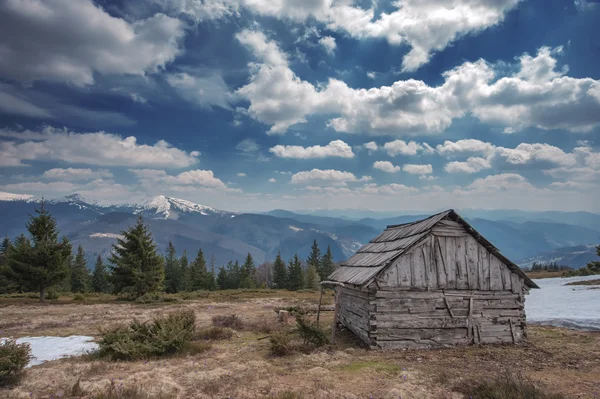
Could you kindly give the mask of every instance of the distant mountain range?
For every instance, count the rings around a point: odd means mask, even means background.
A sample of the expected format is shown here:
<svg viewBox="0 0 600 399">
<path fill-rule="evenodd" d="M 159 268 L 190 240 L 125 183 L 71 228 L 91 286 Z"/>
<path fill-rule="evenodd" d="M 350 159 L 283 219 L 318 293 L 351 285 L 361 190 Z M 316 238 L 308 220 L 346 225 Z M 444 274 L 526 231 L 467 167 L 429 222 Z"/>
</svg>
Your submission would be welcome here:
<svg viewBox="0 0 600 399">
<path fill-rule="evenodd" d="M 76 245 L 82 245 L 87 252 L 90 263 L 97 254 L 107 255 L 119 234 L 135 222 L 136 215 L 142 215 L 147 221 L 160 250 L 164 251 L 169 241 L 173 242 L 179 253 L 186 249 L 191 259 L 201 247 L 209 260 L 213 255 L 217 266 L 232 260 L 243 261 L 247 253 L 251 253 L 257 264 L 274 258 L 279 251 L 287 261 L 297 252 L 304 260 L 308 255 L 312 242 L 316 239 L 323 252 L 330 245 L 336 262 L 349 257 L 359 248 L 382 231 L 387 225 L 411 222 L 429 216 L 411 214 L 382 218 L 373 217 L 358 219 L 297 213 L 284 210 L 275 210 L 262 214 L 228 212 L 181 199 L 161 195 L 140 203 L 107 206 L 87 201 L 75 193 L 66 197 L 47 201 L 46 206 L 55 217 L 62 232 Z M 461 213 L 475 228 L 512 260 L 525 266 L 535 262 L 556 262 L 578 268 L 596 257 L 594 246 L 600 243 L 600 215 L 582 212 L 467 211 Z M 0 234 L 13 238 L 25 230 L 25 225 L 40 199 L 32 196 L 0 192 Z"/>
</svg>

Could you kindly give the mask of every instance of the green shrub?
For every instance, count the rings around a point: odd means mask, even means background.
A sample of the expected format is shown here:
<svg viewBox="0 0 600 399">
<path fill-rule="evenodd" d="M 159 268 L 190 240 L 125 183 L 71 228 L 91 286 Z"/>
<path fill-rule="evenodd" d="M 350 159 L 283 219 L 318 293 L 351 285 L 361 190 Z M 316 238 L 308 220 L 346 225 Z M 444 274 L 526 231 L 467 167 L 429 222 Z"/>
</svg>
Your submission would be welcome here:
<svg viewBox="0 0 600 399">
<path fill-rule="evenodd" d="M 219 327 L 226 327 L 234 329 L 239 330 L 243 329 L 244 325 L 243 321 L 235 315 L 227 316 L 221 316 L 219 315 L 212 318 L 213 325 Z"/>
<path fill-rule="evenodd" d="M 271 335 L 269 340 L 270 344 L 270 350 L 273 355 L 278 356 L 284 356 L 290 354 L 293 350 L 290 334 L 284 330 L 280 330 Z"/>
<path fill-rule="evenodd" d="M 537 387 L 531 380 L 519 374 L 514 374 L 506 372 L 490 379 L 472 380 L 464 382 L 454 389 L 468 397 L 480 399 L 566 399 L 566 397 L 560 394 L 546 392 Z"/>
<path fill-rule="evenodd" d="M 86 299 L 84 295 L 80 294 L 76 294 L 73 296 L 73 300 L 76 301 L 84 301 Z"/>
<path fill-rule="evenodd" d="M 58 300 L 60 295 L 58 291 L 55 287 L 52 287 L 47 290 L 45 298 L 49 300 Z"/>
<path fill-rule="evenodd" d="M 182 292 L 178 294 L 181 298 L 185 300 L 198 299 L 205 298 L 209 297 L 209 291 L 199 290 L 198 291 L 184 292 Z"/>
<path fill-rule="evenodd" d="M 315 323 L 305 320 L 303 316 L 297 314 L 296 320 L 298 331 L 300 335 L 303 339 L 305 345 L 312 344 L 318 347 L 325 345 L 329 343 L 329 339 L 325 331 Z"/>
<path fill-rule="evenodd" d="M 18 344 L 15 340 L 9 339 L 0 340 L 0 386 L 13 383 L 17 381 L 23 370 L 32 357 L 30 345 L 27 343 Z"/>
<path fill-rule="evenodd" d="M 184 351 L 188 347 L 195 333 L 195 316 L 192 310 L 178 312 L 165 317 L 156 318 L 150 322 L 143 323 L 135 320 L 127 326 L 121 326 L 107 331 L 103 331 L 98 354 L 102 357 L 108 357 L 112 359 L 129 360 L 143 359 L 173 354 Z"/>
<path fill-rule="evenodd" d="M 136 298 L 135 301 L 136 303 L 143 304 L 153 303 L 158 302 L 163 300 L 162 296 L 158 293 L 147 293 L 143 295 Z"/>
<path fill-rule="evenodd" d="M 209 327 L 198 332 L 195 339 L 212 340 L 222 340 L 229 339 L 233 336 L 233 332 L 231 329 L 224 327 Z"/>
</svg>

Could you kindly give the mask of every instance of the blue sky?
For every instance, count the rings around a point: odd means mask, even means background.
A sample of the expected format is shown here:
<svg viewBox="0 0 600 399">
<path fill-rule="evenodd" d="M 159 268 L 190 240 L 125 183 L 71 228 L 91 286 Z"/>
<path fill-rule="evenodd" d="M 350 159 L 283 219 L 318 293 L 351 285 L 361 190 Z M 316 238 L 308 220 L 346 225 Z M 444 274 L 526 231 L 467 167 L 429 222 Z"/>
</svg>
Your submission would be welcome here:
<svg viewBox="0 0 600 399">
<path fill-rule="evenodd" d="M 600 41 L 600 3 L 596 1 L 442 0 L 431 1 L 273 0 L 151 0 L 136 2 L 100 0 L 6 0 L 0 8 L 0 192 L 58 197 L 78 192 L 88 199 L 106 203 L 133 202 L 161 193 L 228 210 L 355 208 L 394 211 L 450 208 L 600 210 Z"/>
</svg>

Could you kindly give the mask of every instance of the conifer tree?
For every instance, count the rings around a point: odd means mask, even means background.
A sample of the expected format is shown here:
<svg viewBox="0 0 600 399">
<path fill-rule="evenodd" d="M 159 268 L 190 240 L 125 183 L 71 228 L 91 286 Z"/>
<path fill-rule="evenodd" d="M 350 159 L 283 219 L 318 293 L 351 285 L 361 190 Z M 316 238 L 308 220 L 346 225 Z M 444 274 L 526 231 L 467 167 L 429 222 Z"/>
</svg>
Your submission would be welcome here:
<svg viewBox="0 0 600 399">
<path fill-rule="evenodd" d="M 79 245 L 77 251 L 73 264 L 71 268 L 71 291 L 75 293 L 83 293 L 87 291 L 89 279 L 89 274 L 85 258 L 85 253 L 81 245 Z"/>
<path fill-rule="evenodd" d="M 91 287 L 94 292 L 101 293 L 105 293 L 109 291 L 108 277 L 105 266 L 102 260 L 102 256 L 98 254 L 95 264 L 92 279 Z"/>
<path fill-rule="evenodd" d="M 144 224 L 142 217 L 139 216 L 136 225 L 121 233 L 125 237 L 117 239 L 117 243 L 113 245 L 113 253 L 109 259 L 110 263 L 110 279 L 115 293 L 124 295 L 131 300 L 149 293 L 155 293 L 162 290 L 164 278 L 164 259 L 157 253 L 156 246 L 149 230 Z"/>
<path fill-rule="evenodd" d="M 305 280 L 305 284 L 304 288 L 311 290 L 317 290 L 319 287 L 319 282 L 321 281 L 318 274 L 317 270 L 314 265 L 310 264 L 312 265 L 308 265 L 306 272 Z"/>
<path fill-rule="evenodd" d="M 250 253 L 248 253 L 244 263 L 241 268 L 240 273 L 240 288 L 256 288 L 256 268 L 252 257 Z"/>
<path fill-rule="evenodd" d="M 7 235 L 2 242 L 0 246 L 0 294 L 4 294 L 12 292 L 16 289 L 16 285 L 10 278 L 8 263 L 8 257 L 12 247 L 12 243 Z"/>
<path fill-rule="evenodd" d="M 335 269 L 335 265 L 334 263 L 330 245 L 328 245 L 328 248 L 321 261 L 321 269 L 319 270 L 319 274 L 321 281 L 325 281 L 331 274 Z"/>
<path fill-rule="evenodd" d="M 68 274 L 67 259 L 71 250 L 70 246 L 66 240 L 59 242 L 58 238 L 59 232 L 56 226 L 56 221 L 45 208 L 43 199 L 40 208 L 35 210 L 37 216 L 30 216 L 30 220 L 26 226 L 32 240 L 20 239 L 18 244 L 10 251 L 8 260 L 9 272 L 19 282 L 38 291 L 40 295 L 40 301 L 44 303 L 47 289 L 63 280 Z"/>
<path fill-rule="evenodd" d="M 182 255 L 179 261 L 179 267 L 180 269 L 179 274 L 181 278 L 179 282 L 179 291 L 190 291 L 189 277 L 190 273 L 189 265 L 189 261 L 187 255 L 187 250 L 184 250 Z"/>
<path fill-rule="evenodd" d="M 301 262 L 299 258 L 297 252 L 289 263 L 288 276 L 288 289 L 295 291 L 303 288 L 304 284 L 304 275 Z"/>
<path fill-rule="evenodd" d="M 181 266 L 176 256 L 176 251 L 174 246 L 170 240 L 169 242 L 165 257 L 165 291 L 168 293 L 177 293 L 179 290 L 181 285 L 181 281 L 183 277 L 180 273 L 181 271 Z"/>
<path fill-rule="evenodd" d="M 216 280 L 217 282 L 218 289 L 222 290 L 227 289 L 228 289 L 228 277 L 227 272 L 224 266 L 221 266 L 219 269 Z"/>
<path fill-rule="evenodd" d="M 74 261 L 74 257 L 72 249 L 72 245 L 67 238 L 63 236 L 62 241 L 63 245 L 65 245 L 65 253 L 68 253 L 67 258 L 67 269 L 68 271 L 66 276 L 61 281 L 53 286 L 60 292 L 71 292 L 71 272 L 73 267 Z"/>
<path fill-rule="evenodd" d="M 207 271 L 206 268 L 206 263 L 202 249 L 199 249 L 196 257 L 190 266 L 190 290 L 193 291 L 205 289 Z"/>
<path fill-rule="evenodd" d="M 318 246 L 316 239 L 315 239 L 311 247 L 311 251 L 308 257 L 306 262 L 308 267 L 313 266 L 316 271 L 320 274 L 321 264 L 321 252 Z"/>
<path fill-rule="evenodd" d="M 288 287 L 288 279 L 286 266 L 284 261 L 282 259 L 279 251 L 273 265 L 273 280 L 274 288 L 279 289 L 284 289 Z"/>
</svg>

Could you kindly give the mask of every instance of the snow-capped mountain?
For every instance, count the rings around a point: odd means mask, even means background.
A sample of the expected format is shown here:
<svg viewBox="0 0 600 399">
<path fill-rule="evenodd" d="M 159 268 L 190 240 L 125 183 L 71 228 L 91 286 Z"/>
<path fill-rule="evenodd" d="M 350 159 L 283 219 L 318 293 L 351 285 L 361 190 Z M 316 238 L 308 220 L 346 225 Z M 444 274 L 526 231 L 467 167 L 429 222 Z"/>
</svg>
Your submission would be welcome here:
<svg viewBox="0 0 600 399">
<path fill-rule="evenodd" d="M 3 192 L 0 191 L 0 201 L 29 201 L 33 199 L 34 197 L 33 195 L 25 194 L 15 194 L 11 193 Z"/>
<path fill-rule="evenodd" d="M 231 213 L 223 211 L 207 206 L 194 203 L 186 200 L 160 195 L 152 198 L 143 204 L 135 207 L 133 214 L 139 214 L 156 219 L 179 219 L 184 214 L 202 216 L 222 216 L 231 215 Z"/>
</svg>

